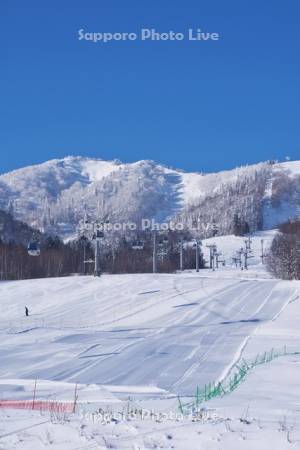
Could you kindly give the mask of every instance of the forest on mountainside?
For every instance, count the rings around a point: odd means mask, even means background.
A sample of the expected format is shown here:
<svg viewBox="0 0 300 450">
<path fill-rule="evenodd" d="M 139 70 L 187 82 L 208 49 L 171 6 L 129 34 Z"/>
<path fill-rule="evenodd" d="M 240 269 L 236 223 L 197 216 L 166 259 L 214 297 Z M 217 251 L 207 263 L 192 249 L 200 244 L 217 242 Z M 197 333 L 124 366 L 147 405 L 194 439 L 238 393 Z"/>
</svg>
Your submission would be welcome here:
<svg viewBox="0 0 300 450">
<path fill-rule="evenodd" d="M 279 227 L 279 233 L 274 237 L 267 260 L 267 265 L 268 269 L 275 277 L 285 279 L 285 280 L 300 279 L 300 220 L 293 221 L 290 221 L 284 224 Z"/>
</svg>

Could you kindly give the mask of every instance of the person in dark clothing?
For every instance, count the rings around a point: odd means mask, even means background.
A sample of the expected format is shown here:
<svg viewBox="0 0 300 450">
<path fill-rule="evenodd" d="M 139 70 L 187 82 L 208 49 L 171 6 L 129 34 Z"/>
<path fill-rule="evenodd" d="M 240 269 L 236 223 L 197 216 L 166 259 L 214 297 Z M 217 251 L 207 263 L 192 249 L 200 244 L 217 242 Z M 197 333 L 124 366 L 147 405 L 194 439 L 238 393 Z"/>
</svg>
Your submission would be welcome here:
<svg viewBox="0 0 300 450">
<path fill-rule="evenodd" d="M 25 306 L 25 314 L 27 318 L 29 315 L 29 311 L 27 306 Z"/>
</svg>

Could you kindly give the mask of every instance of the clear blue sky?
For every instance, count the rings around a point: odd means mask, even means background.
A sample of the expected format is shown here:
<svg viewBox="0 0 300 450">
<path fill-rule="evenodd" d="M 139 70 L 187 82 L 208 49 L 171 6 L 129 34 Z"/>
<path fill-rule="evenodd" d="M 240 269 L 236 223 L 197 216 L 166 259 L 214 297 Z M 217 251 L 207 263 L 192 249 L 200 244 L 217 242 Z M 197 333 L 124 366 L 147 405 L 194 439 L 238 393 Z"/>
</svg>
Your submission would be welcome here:
<svg viewBox="0 0 300 450">
<path fill-rule="evenodd" d="M 275 0 L 151 0 L 109 0 L 65 1 L 1 0 L 1 52 L 0 123 L 1 172 L 26 165 L 71 154 L 111 159 L 116 158 L 129 162 L 140 159 L 153 159 L 169 165 L 189 170 L 211 171 L 272 158 L 283 159 L 288 155 L 293 159 L 300 158 L 300 62 L 300 39 L 299 35 L 300 5 L 298 0 L 279 1 Z M 114 42 L 107 45 L 78 41 L 77 33 L 80 28 L 97 32 L 137 32 L 143 27 L 184 32 L 190 27 L 220 33 L 222 39 L 217 42 Z"/>
</svg>

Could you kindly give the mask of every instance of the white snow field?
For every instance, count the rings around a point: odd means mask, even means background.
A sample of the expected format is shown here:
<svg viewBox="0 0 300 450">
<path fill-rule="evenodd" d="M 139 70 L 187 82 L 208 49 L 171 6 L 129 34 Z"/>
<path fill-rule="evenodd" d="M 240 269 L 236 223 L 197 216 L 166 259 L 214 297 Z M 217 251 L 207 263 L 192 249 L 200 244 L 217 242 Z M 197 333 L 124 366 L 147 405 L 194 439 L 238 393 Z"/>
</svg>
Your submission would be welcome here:
<svg viewBox="0 0 300 450">
<path fill-rule="evenodd" d="M 215 272 L 206 270 L 173 274 L 105 275 L 98 279 L 91 277 L 76 277 L 0 283 L 0 400 L 32 400 L 34 385 L 37 379 L 36 399 L 53 399 L 73 402 L 74 386 L 78 383 L 76 414 L 66 417 L 62 414 L 25 410 L 0 409 L 0 450 L 37 450 L 41 449 L 82 450 L 171 448 L 186 450 L 300 449 L 300 356 L 291 352 L 300 352 L 300 326 L 299 283 L 282 281 L 268 278 L 257 257 L 248 273 L 228 267 Z M 239 387 L 229 394 L 203 403 L 202 417 L 181 417 L 178 407 L 178 394 L 183 402 L 191 401 L 197 387 L 216 381 L 226 381 L 242 358 L 252 362 L 258 353 L 285 347 L 287 354 L 251 369 Z M 120 413 L 136 411 L 146 411 L 145 416 L 121 417 Z M 94 413 L 100 408 L 107 410 L 108 419 Z M 24 318 L 24 305 L 29 307 L 30 317 Z M 222 238 L 217 238 L 221 249 Z"/>
</svg>

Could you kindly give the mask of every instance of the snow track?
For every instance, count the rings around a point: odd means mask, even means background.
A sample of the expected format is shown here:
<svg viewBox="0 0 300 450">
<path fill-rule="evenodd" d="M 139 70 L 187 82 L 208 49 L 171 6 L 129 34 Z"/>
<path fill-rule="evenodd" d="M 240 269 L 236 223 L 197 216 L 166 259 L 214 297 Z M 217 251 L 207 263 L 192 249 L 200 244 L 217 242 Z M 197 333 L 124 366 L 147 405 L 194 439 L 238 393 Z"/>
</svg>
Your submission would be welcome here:
<svg viewBox="0 0 300 450">
<path fill-rule="evenodd" d="M 115 385 L 156 386 L 181 395 L 191 395 L 197 385 L 222 378 L 236 359 L 240 349 L 260 324 L 273 319 L 294 294 L 294 288 L 286 288 L 282 296 L 281 282 L 274 280 L 249 280 L 208 278 L 190 274 L 176 275 L 124 275 L 104 276 L 99 279 L 87 277 L 2 283 L 0 289 L 2 311 L 0 356 L 2 362 L 0 370 L 0 378 L 32 378 Z M 33 315 L 26 320 L 21 319 L 25 303 Z"/>
</svg>

